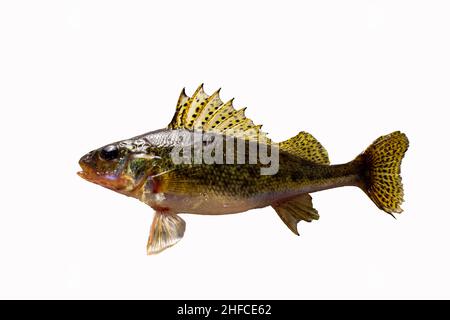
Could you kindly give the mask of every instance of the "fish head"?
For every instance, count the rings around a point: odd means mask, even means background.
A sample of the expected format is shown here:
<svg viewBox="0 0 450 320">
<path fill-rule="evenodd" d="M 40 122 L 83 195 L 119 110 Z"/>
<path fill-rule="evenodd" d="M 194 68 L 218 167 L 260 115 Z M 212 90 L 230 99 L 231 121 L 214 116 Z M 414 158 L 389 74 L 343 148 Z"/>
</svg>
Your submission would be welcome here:
<svg viewBox="0 0 450 320">
<path fill-rule="evenodd" d="M 150 173 L 150 170 L 153 166 L 153 157 L 149 155 L 141 150 L 137 151 L 133 149 L 133 144 L 127 141 L 124 142 L 112 143 L 92 151 L 80 158 L 79 164 L 82 169 L 77 175 L 88 181 L 120 193 L 130 196 L 138 197 L 138 191 L 143 184 Z"/>
</svg>

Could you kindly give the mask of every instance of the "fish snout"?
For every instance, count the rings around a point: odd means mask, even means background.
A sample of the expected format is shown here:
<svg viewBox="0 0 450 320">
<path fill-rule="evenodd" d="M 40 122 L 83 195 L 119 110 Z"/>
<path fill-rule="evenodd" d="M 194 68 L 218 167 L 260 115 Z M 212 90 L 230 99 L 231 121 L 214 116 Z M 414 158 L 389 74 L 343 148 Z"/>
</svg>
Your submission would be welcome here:
<svg viewBox="0 0 450 320">
<path fill-rule="evenodd" d="M 79 163 L 81 167 L 84 167 L 82 166 L 92 162 L 95 152 L 96 151 L 91 151 L 80 158 Z"/>
<path fill-rule="evenodd" d="M 93 171 L 92 166 L 94 159 L 95 151 L 92 151 L 81 157 L 78 163 L 82 170 L 76 173 L 81 177 L 86 179 L 88 175 L 92 175 Z"/>
</svg>

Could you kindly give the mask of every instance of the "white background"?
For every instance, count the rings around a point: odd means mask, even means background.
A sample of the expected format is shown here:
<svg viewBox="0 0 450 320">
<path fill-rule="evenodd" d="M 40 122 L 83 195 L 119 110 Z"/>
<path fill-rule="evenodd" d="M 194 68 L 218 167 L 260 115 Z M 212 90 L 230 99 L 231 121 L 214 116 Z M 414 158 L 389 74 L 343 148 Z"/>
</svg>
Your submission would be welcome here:
<svg viewBox="0 0 450 320">
<path fill-rule="evenodd" d="M 2 1 L 0 5 L 0 106 L 1 110 L 0 259 L 0 298 L 274 298 L 450 298 L 448 151 L 450 87 L 450 8 L 449 1 L 357 1 L 350 1 L 30 1 Z M 77 160 L 85 153 L 104 144 L 166 126 L 171 119 L 180 90 L 185 86 L 190 95 L 202 81 L 209 94 L 221 86 L 223 100 L 235 97 L 236 107 L 248 106 L 247 115 L 263 126 L 273 140 L 284 140 L 304 130 L 312 133 L 327 149 L 333 164 L 351 160 L 377 137 L 399 129 L 407 134 L 411 143 L 402 167 L 406 195 L 403 213 L 395 220 L 379 210 L 361 191 L 354 188 L 336 189 L 313 194 L 314 204 L 321 215 L 320 221 L 299 224 L 300 238 L 293 235 L 270 207 L 230 216 L 184 216 L 188 227 L 183 241 L 158 256 L 147 257 L 145 248 L 153 211 L 144 204 L 79 179 Z"/>
</svg>

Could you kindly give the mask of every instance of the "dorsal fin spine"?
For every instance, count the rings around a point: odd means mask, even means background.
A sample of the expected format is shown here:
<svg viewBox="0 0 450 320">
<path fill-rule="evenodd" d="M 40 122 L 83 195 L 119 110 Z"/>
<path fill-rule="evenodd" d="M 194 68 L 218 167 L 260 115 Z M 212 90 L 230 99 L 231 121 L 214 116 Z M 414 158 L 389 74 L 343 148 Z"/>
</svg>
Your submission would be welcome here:
<svg viewBox="0 0 450 320">
<path fill-rule="evenodd" d="M 203 84 L 203 82 L 196 90 L 192 97 L 189 99 L 187 108 L 184 111 L 182 117 L 182 123 L 183 123 L 185 128 L 189 128 L 189 123 L 186 122 L 190 109 L 194 102 L 198 97 L 199 94 L 204 93 Z"/>
<path fill-rule="evenodd" d="M 223 104 L 223 103 L 220 98 L 220 92 L 221 88 L 220 88 L 214 92 L 207 100 L 205 105 L 200 114 L 200 118 L 205 120 L 202 121 L 205 123 L 200 123 L 197 127 L 201 129 L 201 128 L 206 127 L 212 118 L 218 110 Z M 214 106 L 210 104 L 215 100 L 213 99 L 218 99 L 218 103 L 217 105 L 218 109 L 216 109 L 213 111 L 207 111 Z M 213 112 L 212 114 L 204 115 L 204 112 Z"/>
<path fill-rule="evenodd" d="M 168 127 L 170 129 L 177 129 L 182 128 L 190 130 L 201 130 L 207 132 L 213 131 L 218 133 L 232 135 L 245 139 L 249 139 L 253 140 L 266 135 L 264 132 L 260 131 L 261 126 L 255 126 L 252 120 L 245 116 L 246 107 L 236 111 L 233 106 L 234 98 L 225 103 L 223 103 L 219 96 L 220 88 L 210 96 L 206 94 L 203 88 L 203 83 L 196 90 L 192 97 L 188 97 L 183 89 L 177 103 L 176 113 Z"/>
</svg>

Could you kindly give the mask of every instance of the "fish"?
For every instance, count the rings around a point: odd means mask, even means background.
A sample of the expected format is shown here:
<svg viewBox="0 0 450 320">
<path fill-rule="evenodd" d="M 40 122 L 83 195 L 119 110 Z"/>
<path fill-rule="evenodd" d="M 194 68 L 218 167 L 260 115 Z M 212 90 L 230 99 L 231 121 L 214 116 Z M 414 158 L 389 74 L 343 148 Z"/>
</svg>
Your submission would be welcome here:
<svg viewBox="0 0 450 320">
<path fill-rule="evenodd" d="M 294 235 L 299 235 L 297 226 L 300 221 L 310 222 L 319 219 L 318 210 L 313 206 L 311 193 L 339 187 L 352 186 L 361 189 L 378 208 L 393 216 L 397 213 L 401 213 L 404 194 L 401 176 L 401 162 L 409 146 L 408 138 L 403 132 L 396 131 L 378 138 L 364 151 L 347 163 L 331 165 L 326 149 L 309 133 L 302 131 L 288 140 L 278 143 L 271 140 L 262 128 L 245 115 L 245 108 L 237 110 L 233 105 L 233 99 L 223 103 L 220 97 L 220 89 L 209 96 L 201 84 L 190 98 L 183 89 L 179 97 L 174 115 L 167 127 L 108 144 L 87 153 L 78 161 L 81 169 L 78 174 L 81 178 L 124 195 L 138 199 L 155 210 L 147 244 L 147 255 L 157 254 L 179 242 L 184 236 L 186 225 L 180 214 L 217 215 L 241 213 L 249 210 L 271 206 Z"/>
</svg>

